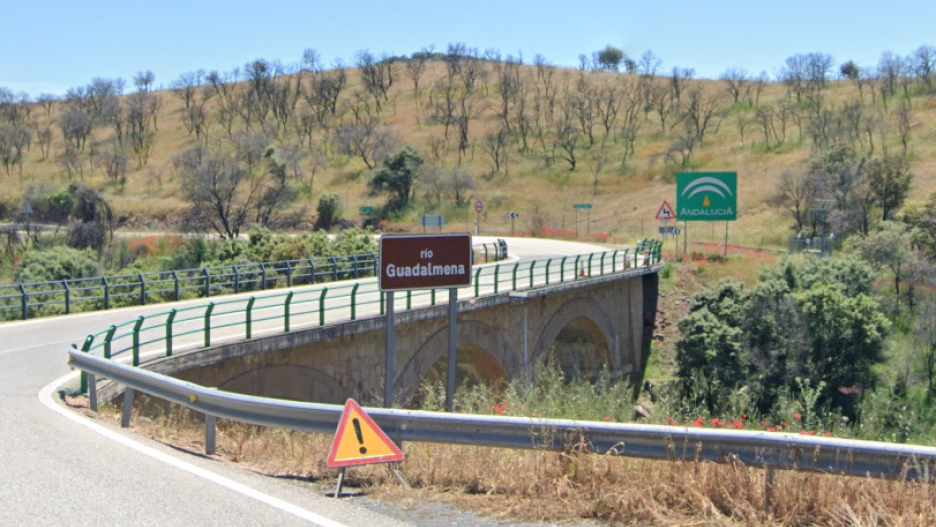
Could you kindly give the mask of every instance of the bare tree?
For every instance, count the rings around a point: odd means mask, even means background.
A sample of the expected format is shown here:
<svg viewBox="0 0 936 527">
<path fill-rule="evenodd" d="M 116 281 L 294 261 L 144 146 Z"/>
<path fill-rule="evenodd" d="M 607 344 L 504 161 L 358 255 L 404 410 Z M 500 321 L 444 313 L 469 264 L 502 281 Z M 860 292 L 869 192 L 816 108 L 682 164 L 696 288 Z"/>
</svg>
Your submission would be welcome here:
<svg viewBox="0 0 936 527">
<path fill-rule="evenodd" d="M 344 154 L 350 157 L 359 157 L 368 169 L 373 169 L 388 156 L 398 143 L 397 139 L 390 129 L 381 125 L 379 118 L 373 117 L 371 119 L 358 125 L 347 124 L 337 130 L 335 137 L 339 150 Z"/>
<path fill-rule="evenodd" d="M 183 154 L 184 159 L 177 158 L 183 182 L 182 188 L 185 198 L 193 205 L 194 213 L 207 224 L 224 239 L 236 239 L 247 221 L 261 190 L 258 178 L 252 178 L 249 172 L 231 159 L 206 155 L 193 155 Z"/>
<path fill-rule="evenodd" d="M 689 82 L 693 77 L 695 73 L 694 69 L 690 68 L 681 68 L 674 65 L 669 80 L 670 87 L 672 91 L 675 105 L 677 112 L 681 106 L 681 100 L 682 94 L 685 90 Z"/>
<path fill-rule="evenodd" d="M 691 127 L 697 141 L 702 142 L 707 134 L 717 132 L 720 122 L 717 118 L 717 113 L 722 103 L 717 95 L 706 96 L 703 92 L 701 87 L 697 87 L 689 92 L 689 102 L 686 109 L 686 117 L 687 125 Z"/>
<path fill-rule="evenodd" d="M 406 71 L 413 83 L 413 91 L 415 99 L 418 101 L 420 97 L 420 89 L 419 84 L 422 77 L 426 70 L 428 61 L 430 60 L 432 52 L 432 48 L 424 48 L 419 52 L 413 53 L 406 65 Z"/>
<path fill-rule="evenodd" d="M 924 83 L 928 91 L 932 92 L 933 88 L 933 84 L 934 70 L 936 70 L 936 47 L 928 45 L 924 45 L 913 52 L 911 68 L 918 79 Z"/>
<path fill-rule="evenodd" d="M 720 80 L 724 81 L 727 85 L 727 90 L 733 99 L 733 104 L 738 104 L 747 84 L 750 82 L 749 75 L 746 69 L 742 68 L 729 68 L 720 76 Z"/>
<path fill-rule="evenodd" d="M 199 89 L 204 85 L 205 77 L 205 71 L 201 69 L 193 72 L 188 72 L 181 74 L 179 78 L 170 84 L 170 88 L 183 102 L 186 109 L 190 108 L 195 102 Z"/>
<path fill-rule="evenodd" d="M 505 177 L 509 177 L 510 143 L 512 139 L 510 134 L 505 128 L 501 127 L 495 132 L 489 132 L 485 134 L 482 143 L 482 147 L 484 152 L 489 158 L 493 173 L 503 170 Z"/>
<path fill-rule="evenodd" d="M 385 101 L 389 101 L 388 92 L 393 82 L 393 61 L 385 55 L 378 59 L 368 50 L 363 50 L 355 53 L 354 60 L 357 67 L 366 90 L 374 97 L 378 112 L 381 111 L 381 100 Z"/>
<path fill-rule="evenodd" d="M 663 62 L 660 58 L 655 55 L 651 50 L 646 50 L 637 63 L 637 73 L 645 77 L 652 79 L 656 76 L 659 69 Z"/>
<path fill-rule="evenodd" d="M 783 171 L 777 190 L 776 200 L 790 213 L 796 223 L 796 232 L 803 233 L 813 202 L 819 190 L 816 180 L 808 171 Z"/>
</svg>

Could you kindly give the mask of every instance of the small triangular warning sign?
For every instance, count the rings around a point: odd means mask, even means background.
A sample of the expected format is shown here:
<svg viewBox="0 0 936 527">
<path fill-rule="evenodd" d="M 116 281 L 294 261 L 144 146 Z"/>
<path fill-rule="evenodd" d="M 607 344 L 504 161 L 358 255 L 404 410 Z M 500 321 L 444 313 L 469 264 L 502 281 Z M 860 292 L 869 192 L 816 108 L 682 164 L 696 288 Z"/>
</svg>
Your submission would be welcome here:
<svg viewBox="0 0 936 527">
<path fill-rule="evenodd" d="M 664 201 L 659 210 L 656 216 L 656 219 L 662 221 L 667 221 L 676 219 L 676 214 L 670 206 L 667 201 Z"/>
<path fill-rule="evenodd" d="M 353 399 L 348 399 L 345 408 L 338 425 L 334 441 L 331 447 L 327 461 L 327 465 L 331 468 L 340 468 L 367 464 L 395 462 L 404 460 L 404 454 L 382 430 L 363 410 Z"/>
</svg>

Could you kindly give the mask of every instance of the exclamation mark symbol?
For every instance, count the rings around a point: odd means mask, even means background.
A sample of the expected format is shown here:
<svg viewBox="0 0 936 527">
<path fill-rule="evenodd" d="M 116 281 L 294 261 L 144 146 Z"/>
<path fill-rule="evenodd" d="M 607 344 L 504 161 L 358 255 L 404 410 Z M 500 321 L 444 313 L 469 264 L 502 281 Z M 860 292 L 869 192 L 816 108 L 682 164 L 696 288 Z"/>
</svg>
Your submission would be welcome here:
<svg viewBox="0 0 936 527">
<path fill-rule="evenodd" d="M 367 453 L 367 449 L 363 445 L 363 438 L 361 429 L 359 419 L 355 418 L 352 421 L 358 441 L 362 445 L 359 450 L 362 455 L 364 455 Z"/>
</svg>

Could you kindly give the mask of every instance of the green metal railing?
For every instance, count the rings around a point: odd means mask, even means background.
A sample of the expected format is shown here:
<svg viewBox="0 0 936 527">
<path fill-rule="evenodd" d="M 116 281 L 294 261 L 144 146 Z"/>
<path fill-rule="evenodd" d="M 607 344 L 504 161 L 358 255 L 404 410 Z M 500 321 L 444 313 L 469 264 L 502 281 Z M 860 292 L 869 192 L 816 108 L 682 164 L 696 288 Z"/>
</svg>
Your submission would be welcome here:
<svg viewBox="0 0 936 527">
<path fill-rule="evenodd" d="M 131 351 L 133 366 L 139 366 L 143 353 L 169 357 L 174 347 L 189 336 L 185 346 L 201 343 L 205 348 L 217 343 L 216 337 L 223 329 L 236 329 L 224 336 L 226 340 L 242 338 L 251 339 L 258 333 L 289 332 L 301 325 L 305 327 L 325 326 L 330 322 L 355 320 L 370 308 L 373 315 L 384 314 L 386 310 L 386 297 L 375 280 L 347 283 L 329 283 L 330 287 L 304 291 L 286 291 L 276 294 L 235 299 L 176 309 L 131 320 L 88 336 L 83 343 L 82 351 L 89 353 L 100 350 L 107 359 Z M 459 290 L 463 298 L 466 292 L 473 292 L 474 297 L 584 279 L 589 277 L 620 273 L 639 267 L 649 267 L 661 262 L 662 242 L 647 240 L 639 244 L 635 250 L 619 250 L 567 257 L 476 267 L 473 286 Z M 395 310 L 411 310 L 416 305 L 435 305 L 436 290 L 424 290 L 396 296 Z M 88 388 L 86 374 L 82 373 L 81 388 L 85 394 Z"/>
</svg>

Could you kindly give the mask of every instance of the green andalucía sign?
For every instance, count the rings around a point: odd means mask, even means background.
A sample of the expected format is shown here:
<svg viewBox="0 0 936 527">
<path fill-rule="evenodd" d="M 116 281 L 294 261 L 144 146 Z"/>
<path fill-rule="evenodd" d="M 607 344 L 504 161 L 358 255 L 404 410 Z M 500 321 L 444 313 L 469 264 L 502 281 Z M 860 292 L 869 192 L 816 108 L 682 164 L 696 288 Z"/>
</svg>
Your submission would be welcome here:
<svg viewBox="0 0 936 527">
<path fill-rule="evenodd" d="M 677 173 L 677 187 L 676 214 L 679 221 L 735 221 L 737 213 L 737 172 L 722 172 L 720 173 Z"/>
</svg>

